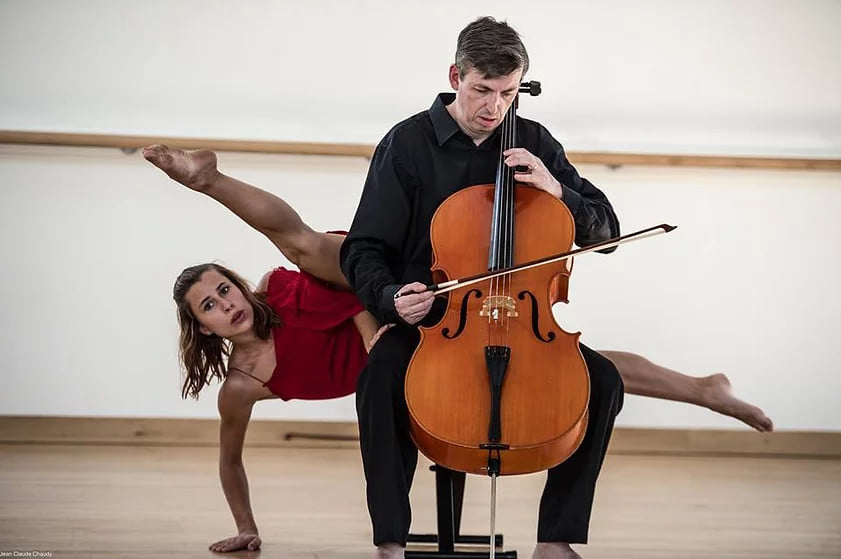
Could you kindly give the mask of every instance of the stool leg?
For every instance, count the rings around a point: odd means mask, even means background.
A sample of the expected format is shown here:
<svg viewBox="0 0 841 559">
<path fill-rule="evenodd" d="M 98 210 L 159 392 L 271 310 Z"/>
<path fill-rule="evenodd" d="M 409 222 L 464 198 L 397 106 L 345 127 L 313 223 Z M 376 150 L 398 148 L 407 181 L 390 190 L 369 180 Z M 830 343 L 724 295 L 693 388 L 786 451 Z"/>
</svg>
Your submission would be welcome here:
<svg viewBox="0 0 841 559">
<path fill-rule="evenodd" d="M 463 502 L 463 487 L 464 476 L 462 472 L 462 483 L 461 487 L 462 495 L 457 496 L 459 509 L 456 517 L 456 495 L 454 495 L 454 471 L 435 465 L 437 508 L 438 542 L 439 551 L 453 552 L 460 522 L 461 506 Z"/>
<path fill-rule="evenodd" d="M 455 551 L 455 543 L 488 545 L 488 536 L 460 535 L 460 524 L 462 516 L 466 474 L 447 469 L 439 465 L 434 465 L 429 468 L 436 473 L 436 506 L 438 534 L 409 534 L 408 542 L 417 543 L 438 543 L 438 551 L 419 551 L 413 550 L 404 552 L 406 559 L 489 559 L 490 551 Z M 517 559 L 517 551 L 504 551 L 495 553 L 496 559 Z M 503 546 L 503 536 L 495 534 L 495 547 Z"/>
</svg>

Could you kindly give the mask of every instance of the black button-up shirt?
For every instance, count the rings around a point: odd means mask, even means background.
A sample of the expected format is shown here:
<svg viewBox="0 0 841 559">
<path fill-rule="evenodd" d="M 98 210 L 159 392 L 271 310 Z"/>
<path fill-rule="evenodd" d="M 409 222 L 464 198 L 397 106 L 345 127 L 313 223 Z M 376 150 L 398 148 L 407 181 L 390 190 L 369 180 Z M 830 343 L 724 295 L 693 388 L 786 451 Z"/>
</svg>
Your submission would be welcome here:
<svg viewBox="0 0 841 559">
<path fill-rule="evenodd" d="M 430 269 L 432 261 L 429 229 L 433 213 L 448 196 L 468 186 L 494 183 L 500 154 L 500 128 L 478 146 L 460 128 L 445 107 L 455 99 L 455 94 L 441 93 L 430 108 L 395 125 L 378 145 L 373 156 L 359 206 L 349 232 L 341 248 L 341 267 L 349 282 L 367 309 L 383 323 L 398 321 L 392 296 L 403 285 L 416 281 L 428 284 L 433 283 Z M 517 116 L 518 145 L 541 159 L 546 167 L 562 185 L 562 199 L 572 213 L 576 227 L 575 243 L 582 247 L 619 235 L 619 223 L 610 203 L 602 192 L 579 174 L 566 158 L 563 148 L 541 124 Z"/>
</svg>

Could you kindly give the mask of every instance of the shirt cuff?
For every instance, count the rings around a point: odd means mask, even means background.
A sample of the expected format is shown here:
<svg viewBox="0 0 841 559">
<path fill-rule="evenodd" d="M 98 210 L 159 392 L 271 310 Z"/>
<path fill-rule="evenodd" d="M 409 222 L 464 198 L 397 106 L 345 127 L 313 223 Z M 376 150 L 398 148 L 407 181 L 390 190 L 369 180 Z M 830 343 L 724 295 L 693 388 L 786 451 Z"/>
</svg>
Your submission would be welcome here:
<svg viewBox="0 0 841 559">
<path fill-rule="evenodd" d="M 578 192 L 561 183 L 562 191 L 562 200 L 575 218 L 578 214 L 582 203 L 582 197 Z"/>
<path fill-rule="evenodd" d="M 388 323 L 397 322 L 401 320 L 396 311 L 394 296 L 404 284 L 389 284 L 383 288 L 380 299 L 379 306 L 384 321 L 383 323 L 390 322 Z"/>
</svg>

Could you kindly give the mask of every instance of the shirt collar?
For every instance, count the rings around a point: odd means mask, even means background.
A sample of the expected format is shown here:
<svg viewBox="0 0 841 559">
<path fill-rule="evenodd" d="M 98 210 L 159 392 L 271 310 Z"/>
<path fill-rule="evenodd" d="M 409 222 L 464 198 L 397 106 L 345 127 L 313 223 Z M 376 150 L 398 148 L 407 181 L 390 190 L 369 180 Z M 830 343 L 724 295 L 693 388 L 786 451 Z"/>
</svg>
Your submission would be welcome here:
<svg viewBox="0 0 841 559">
<path fill-rule="evenodd" d="M 469 139 L 449 112 L 446 107 L 450 104 L 455 101 L 455 93 L 439 93 L 429 110 L 429 114 L 432 122 L 436 137 L 439 146 L 443 146 L 445 142 L 458 133 L 462 133 L 464 137 Z M 500 132 L 499 125 L 489 137 L 480 146 L 491 146 Z"/>
<path fill-rule="evenodd" d="M 455 100 L 455 93 L 439 93 L 429 110 L 430 116 L 439 146 L 441 146 L 454 135 L 460 131 L 458 124 L 450 114 L 446 107 Z"/>
</svg>

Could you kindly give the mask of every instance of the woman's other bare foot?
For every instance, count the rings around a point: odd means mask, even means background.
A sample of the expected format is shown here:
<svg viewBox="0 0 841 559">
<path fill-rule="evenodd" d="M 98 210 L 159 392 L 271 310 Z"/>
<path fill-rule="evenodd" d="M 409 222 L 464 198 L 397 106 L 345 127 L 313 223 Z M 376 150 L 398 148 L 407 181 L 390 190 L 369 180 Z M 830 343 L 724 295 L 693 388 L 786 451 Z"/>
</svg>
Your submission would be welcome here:
<svg viewBox="0 0 841 559">
<path fill-rule="evenodd" d="M 738 398 L 733 395 L 729 379 L 723 374 L 718 373 L 700 379 L 703 405 L 714 411 L 737 419 L 757 430 L 763 432 L 773 431 L 773 423 L 759 407 L 750 404 Z"/>
<path fill-rule="evenodd" d="M 543 542 L 537 544 L 532 555 L 532 559 L 582 559 L 582 557 L 572 549 L 569 544 L 565 543 L 552 542 L 552 543 Z"/>
<path fill-rule="evenodd" d="M 221 540 L 209 546 L 209 550 L 214 552 L 221 553 L 233 552 L 240 550 L 254 551 L 260 549 L 261 543 L 260 537 L 256 534 L 239 534 L 239 535 Z"/>
<path fill-rule="evenodd" d="M 219 175 L 216 155 L 213 151 L 205 150 L 187 151 L 158 144 L 143 148 L 142 153 L 144 158 L 162 170 L 172 179 L 194 190 L 202 192 L 211 186 Z"/>
</svg>

